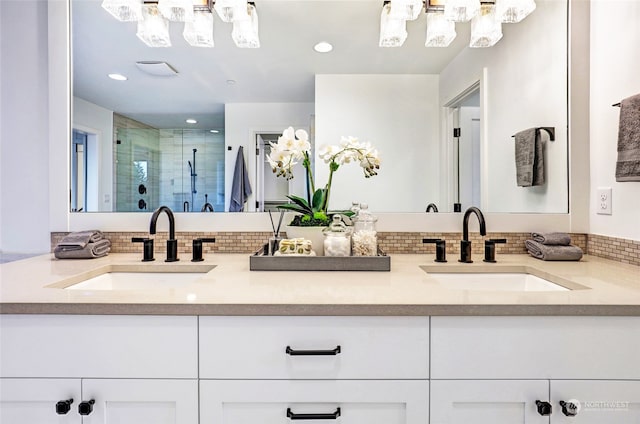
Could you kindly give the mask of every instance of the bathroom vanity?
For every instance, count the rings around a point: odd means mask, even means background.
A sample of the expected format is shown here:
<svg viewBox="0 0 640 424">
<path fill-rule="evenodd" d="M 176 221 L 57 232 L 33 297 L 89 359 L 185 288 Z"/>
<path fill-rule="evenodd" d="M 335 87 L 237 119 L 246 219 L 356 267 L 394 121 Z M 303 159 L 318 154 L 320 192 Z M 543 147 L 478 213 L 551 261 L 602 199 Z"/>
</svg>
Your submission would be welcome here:
<svg viewBox="0 0 640 424">
<path fill-rule="evenodd" d="M 70 423 L 281 423 L 293 420 L 346 423 L 638 423 L 640 398 L 640 291 L 637 268 L 586 256 L 581 263 L 549 263 L 518 255 L 500 255 L 498 264 L 433 264 L 431 255 L 394 255 L 391 272 L 249 272 L 247 255 L 208 255 L 203 263 L 216 266 L 185 286 L 153 288 L 69 289 L 91 274 L 130 268 L 141 272 L 138 255 L 118 254 L 92 261 L 52 261 L 48 256 L 2 265 L 0 332 L 0 415 L 3 423 L 41 422 Z M 569 290 L 544 291 L 446 288 L 432 276 L 438 272 L 531 272 Z M 148 270 L 200 272 L 187 262 L 150 264 Z"/>
</svg>

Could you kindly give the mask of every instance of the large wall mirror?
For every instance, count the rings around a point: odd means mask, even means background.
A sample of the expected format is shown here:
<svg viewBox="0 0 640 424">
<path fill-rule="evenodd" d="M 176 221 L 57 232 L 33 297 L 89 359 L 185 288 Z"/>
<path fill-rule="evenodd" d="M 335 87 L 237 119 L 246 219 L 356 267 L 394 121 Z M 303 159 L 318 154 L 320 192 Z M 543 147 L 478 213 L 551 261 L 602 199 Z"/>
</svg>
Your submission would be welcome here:
<svg viewBox="0 0 640 424">
<path fill-rule="evenodd" d="M 402 47 L 382 48 L 378 46 L 382 0 L 263 0 L 255 3 L 259 19 L 260 49 L 237 48 L 231 37 L 232 26 L 214 16 L 214 48 L 191 47 L 183 38 L 184 23 L 169 22 L 171 47 L 149 47 L 136 37 L 137 23 L 117 21 L 101 7 L 102 0 L 71 0 L 72 68 L 71 212 L 119 212 L 150 211 L 163 204 L 179 212 L 228 211 L 235 166 L 241 149 L 252 190 L 244 211 L 262 211 L 282 201 L 287 193 L 302 194 L 305 185 L 301 173 L 289 182 L 276 178 L 264 164 L 265 146 L 288 126 L 308 130 L 315 146 L 338 143 L 341 136 L 356 136 L 379 149 L 383 163 L 378 176 L 366 180 L 358 166 L 344 166 L 334 176 L 331 208 L 348 208 L 352 201 L 366 202 L 375 212 L 424 213 L 427 205 L 434 202 L 440 212 L 452 212 L 454 203 L 498 213 L 568 213 L 567 66 L 567 0 L 537 0 L 537 9 L 520 23 L 503 24 L 503 38 L 491 48 L 469 48 L 470 23 L 456 23 L 457 38 L 446 48 L 425 47 L 426 13 L 407 24 L 408 38 Z M 555 140 L 544 139 L 545 185 L 524 188 L 517 185 L 513 134 L 531 127 L 555 127 Z M 316 180 L 322 182 L 329 171 L 321 161 L 316 161 Z M 334 49 L 326 54 L 314 51 L 315 43 L 329 41 Z M 126 76 L 124 82 L 108 78 L 109 73 Z M 453 128 L 461 128 L 460 137 L 454 137 Z"/>
</svg>

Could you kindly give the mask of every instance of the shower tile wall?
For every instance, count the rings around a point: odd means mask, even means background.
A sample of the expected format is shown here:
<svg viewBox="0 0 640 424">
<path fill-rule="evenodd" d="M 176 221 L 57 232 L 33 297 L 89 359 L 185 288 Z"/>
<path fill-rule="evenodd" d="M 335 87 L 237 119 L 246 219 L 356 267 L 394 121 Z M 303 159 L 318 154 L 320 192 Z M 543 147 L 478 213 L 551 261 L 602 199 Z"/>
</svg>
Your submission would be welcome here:
<svg viewBox="0 0 640 424">
<path fill-rule="evenodd" d="M 224 211 L 224 136 L 220 134 L 214 134 L 204 130 L 160 130 L 161 167 L 161 201 L 175 210 L 182 211 L 186 208 L 186 201 L 190 211 L 200 211 L 205 203 L 205 199 L 212 205 L 215 211 Z M 195 192 L 192 197 L 190 161 L 194 166 L 194 149 L 196 149 L 195 156 Z"/>
<path fill-rule="evenodd" d="M 205 204 L 205 194 L 215 211 L 224 211 L 224 135 L 211 133 L 205 130 L 173 130 L 152 128 L 131 119 L 114 114 L 114 133 L 121 144 L 114 143 L 115 173 L 114 177 L 115 211 L 140 211 L 139 201 L 143 199 L 147 211 L 152 210 L 161 205 L 169 206 L 173 211 L 184 211 L 184 202 L 188 202 L 189 210 L 199 212 Z M 138 186 L 141 182 L 138 177 L 139 171 L 134 162 L 146 162 L 147 174 L 147 181 L 143 182 L 148 190 L 145 194 L 138 193 Z M 195 192 L 192 196 L 189 161 L 193 164 L 193 149 L 196 149 L 195 170 Z"/>
</svg>

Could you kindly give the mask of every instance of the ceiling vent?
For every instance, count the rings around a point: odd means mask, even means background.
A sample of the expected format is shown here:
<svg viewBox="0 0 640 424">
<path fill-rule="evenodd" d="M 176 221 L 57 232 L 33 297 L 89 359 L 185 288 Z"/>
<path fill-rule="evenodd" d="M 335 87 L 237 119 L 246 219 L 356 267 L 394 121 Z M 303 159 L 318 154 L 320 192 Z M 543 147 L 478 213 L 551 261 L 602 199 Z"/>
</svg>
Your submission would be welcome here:
<svg viewBox="0 0 640 424">
<path fill-rule="evenodd" d="M 165 62 L 157 61 L 140 61 L 136 63 L 137 67 L 142 71 L 150 75 L 163 77 L 167 77 L 176 76 L 178 73 L 172 66 Z"/>
</svg>

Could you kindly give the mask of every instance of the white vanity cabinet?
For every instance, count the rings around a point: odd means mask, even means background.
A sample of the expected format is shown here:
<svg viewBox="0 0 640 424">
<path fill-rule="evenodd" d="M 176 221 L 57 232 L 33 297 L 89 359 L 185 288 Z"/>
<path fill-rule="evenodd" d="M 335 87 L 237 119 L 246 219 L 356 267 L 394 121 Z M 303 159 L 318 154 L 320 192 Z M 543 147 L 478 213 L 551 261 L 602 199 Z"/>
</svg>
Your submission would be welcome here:
<svg viewBox="0 0 640 424">
<path fill-rule="evenodd" d="M 582 380 L 553 380 L 551 384 L 551 400 L 555 408 L 551 424 L 563 424 L 567 423 L 584 424 L 600 424 L 604 423 L 627 424 L 635 424 L 640 423 L 640 381 L 612 381 L 600 380 L 596 381 Z M 564 408 L 561 407 L 560 402 L 564 403 Z"/>
<path fill-rule="evenodd" d="M 490 422 L 495 423 L 635 423 L 640 422 L 638 404 L 640 400 L 640 317 L 431 317 L 431 424 L 478 423 Z M 601 402 L 617 405 L 629 403 L 627 407 L 597 409 L 583 408 L 575 417 L 564 414 L 560 401 L 596 406 Z M 538 412 L 536 400 L 550 403 L 553 413 L 545 417 Z"/>
<path fill-rule="evenodd" d="M 293 420 L 334 421 L 352 424 L 427 424 L 429 399 L 428 369 L 429 347 L 429 317 L 284 317 L 200 317 L 200 399 L 202 424 L 284 423 Z"/>
<path fill-rule="evenodd" d="M 130 424 L 148 422 L 163 424 L 198 424 L 197 317 L 146 316 L 0 315 L 0 401 L 2 424 L 43 423 Z M 58 414 L 56 408 L 57 402 L 73 399 L 68 414 Z"/>
</svg>

